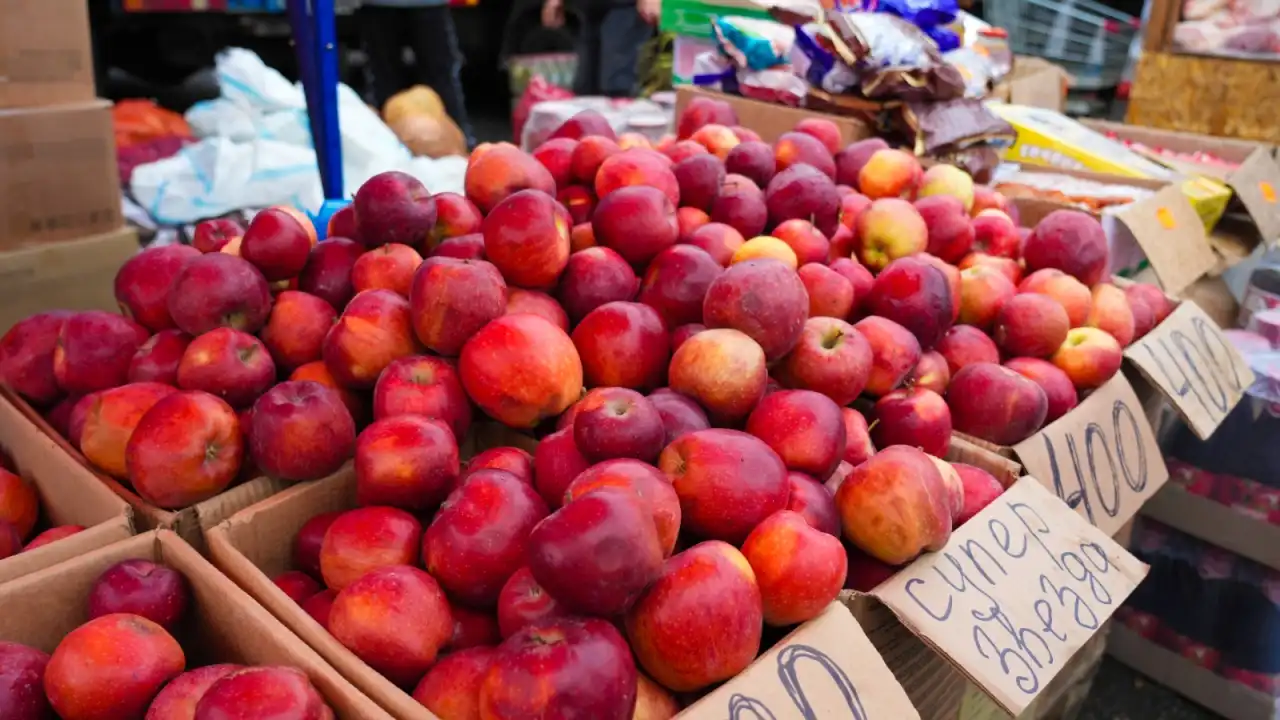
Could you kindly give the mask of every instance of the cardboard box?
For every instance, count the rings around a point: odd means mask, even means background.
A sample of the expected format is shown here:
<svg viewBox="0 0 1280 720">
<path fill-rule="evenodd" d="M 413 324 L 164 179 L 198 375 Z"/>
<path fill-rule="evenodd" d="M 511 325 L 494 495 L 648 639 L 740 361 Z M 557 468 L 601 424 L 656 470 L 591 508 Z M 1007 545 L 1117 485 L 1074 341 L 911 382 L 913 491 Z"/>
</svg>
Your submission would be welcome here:
<svg viewBox="0 0 1280 720">
<path fill-rule="evenodd" d="M 110 103 L 104 100 L 46 108 L 0 110 L 0 251 L 41 243 L 78 238 L 116 230 L 123 225 L 120 190 Z"/>
<path fill-rule="evenodd" d="M 1276 700 L 1270 695 L 1228 680 L 1187 658 L 1146 639 L 1123 624 L 1115 623 L 1108 640 L 1108 653 L 1119 661 L 1141 673 L 1160 685 L 1171 689 L 1228 720 L 1275 720 L 1280 714 L 1276 707 Z"/>
<path fill-rule="evenodd" d="M 956 531 L 942 551 L 925 554 L 867 594 L 851 593 L 844 598 L 924 718 L 947 720 L 965 718 L 967 680 L 1005 714 L 1022 716 L 1077 653 L 1087 645 L 1146 574 L 1148 569 L 1109 537 L 1064 506 L 1034 477 L 1023 477 L 998 499 Z"/>
<path fill-rule="evenodd" d="M 314 652 L 174 534 L 160 530 L 128 539 L 0 586 L 0 640 L 22 643 L 51 653 L 63 637 L 86 620 L 86 596 L 94 581 L 108 568 L 127 559 L 143 559 L 161 563 L 181 572 L 190 584 L 193 598 L 190 620 L 176 636 L 187 655 L 187 668 L 219 662 L 294 667 L 303 671 L 342 720 L 390 720 L 388 716 L 347 682 Z"/>
<path fill-rule="evenodd" d="M 13 324 L 35 313 L 56 309 L 117 311 L 118 307 L 114 293 L 114 278 L 120 267 L 140 250 L 137 232 L 126 227 L 105 234 L 0 253 L 0 332 L 7 331 Z"/>
<path fill-rule="evenodd" d="M 282 490 L 288 484 L 266 477 L 261 477 L 241 483 L 208 500 L 177 511 L 163 509 L 149 503 L 120 481 L 96 470 L 83 455 L 62 436 L 27 402 L 7 388 L 0 386 L 0 404 L 7 404 L 17 409 L 21 415 L 21 420 L 51 439 L 66 455 L 86 469 L 103 484 L 134 509 L 135 523 L 139 530 L 163 529 L 172 530 L 197 549 L 204 549 L 204 535 L 205 531 L 238 511 Z"/>
<path fill-rule="evenodd" d="M 1068 72 L 1060 66 L 1042 58 L 1030 56 L 1015 56 L 1013 67 L 1010 73 L 993 91 L 991 97 L 1005 103 L 1047 109 L 1063 113 L 1067 92 L 1072 78 Z"/>
<path fill-rule="evenodd" d="M 7 0 L 0 15 L 0 108 L 46 106 L 89 101 L 94 98 L 94 68 L 87 3 L 82 0 Z"/>
<path fill-rule="evenodd" d="M 835 602 L 824 613 L 801 626 L 759 658 L 742 673 L 682 712 L 678 717 L 694 720 L 709 720 L 739 716 L 744 710 L 760 717 L 880 717 L 908 720 L 919 719 L 902 688 L 898 686 L 853 617 Z M 214 563 L 356 685 L 399 720 L 434 720 L 430 712 L 350 652 L 277 587 L 270 578 L 291 568 L 292 543 L 303 523 L 320 513 L 355 508 L 355 476 L 350 464 L 337 474 L 319 481 L 294 486 L 276 496 L 244 510 L 208 532 L 209 553 Z M 796 663 L 799 658 L 813 662 L 801 673 Z"/>
<path fill-rule="evenodd" d="M 1235 206 L 1248 215 L 1261 241 L 1272 243 L 1280 239 L 1280 205 L 1277 201 L 1277 192 L 1280 187 L 1280 167 L 1272 157 L 1275 147 L 1265 143 L 1143 127 L 1097 120 L 1086 119 L 1081 121 L 1086 127 L 1154 148 L 1162 148 L 1181 153 L 1208 152 L 1226 161 L 1240 164 L 1239 168 L 1232 171 L 1216 165 L 1181 161 L 1159 156 L 1154 159 L 1188 176 L 1202 175 L 1221 181 L 1230 187 L 1234 194 Z"/>
<path fill-rule="evenodd" d="M 771 143 L 784 133 L 792 130 L 797 122 L 807 117 L 816 117 L 832 120 L 840 130 L 843 142 L 847 143 L 874 136 L 873 129 L 857 118 L 816 112 L 800 108 L 794 108 L 712 91 L 692 86 L 677 87 L 677 98 L 674 114 L 677 119 L 693 97 L 703 96 L 725 101 L 733 107 L 738 116 L 739 124 L 758 133 L 764 142 Z"/>
<path fill-rule="evenodd" d="M 28 423 L 15 408 L 7 404 L 0 404 L 0 450 L 13 461 L 13 471 L 33 485 L 40 499 L 41 517 L 37 530 L 63 525 L 79 525 L 85 527 L 83 531 L 40 548 L 0 559 L 0 583 L 16 578 L 125 539 L 133 534 L 131 508 L 64 452 L 48 437 Z"/>
</svg>

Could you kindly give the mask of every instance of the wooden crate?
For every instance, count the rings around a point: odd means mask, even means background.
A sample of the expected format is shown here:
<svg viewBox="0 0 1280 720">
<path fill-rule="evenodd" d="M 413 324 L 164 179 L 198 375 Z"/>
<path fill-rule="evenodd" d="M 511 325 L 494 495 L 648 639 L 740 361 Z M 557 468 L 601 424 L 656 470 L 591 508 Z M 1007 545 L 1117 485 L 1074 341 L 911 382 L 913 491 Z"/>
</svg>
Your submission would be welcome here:
<svg viewBox="0 0 1280 720">
<path fill-rule="evenodd" d="M 1275 123 L 1274 108 L 1280 105 L 1280 63 L 1146 51 L 1140 57 L 1131 90 L 1127 119 L 1128 124 L 1216 136 L 1240 138 L 1280 144 L 1280 126 Z"/>
</svg>

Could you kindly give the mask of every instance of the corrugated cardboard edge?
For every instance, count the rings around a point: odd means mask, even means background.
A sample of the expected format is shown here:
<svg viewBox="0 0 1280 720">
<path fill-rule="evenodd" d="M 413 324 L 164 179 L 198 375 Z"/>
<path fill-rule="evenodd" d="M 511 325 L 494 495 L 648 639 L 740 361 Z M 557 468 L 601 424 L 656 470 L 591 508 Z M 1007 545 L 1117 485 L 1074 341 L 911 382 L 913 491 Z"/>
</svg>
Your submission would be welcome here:
<svg viewBox="0 0 1280 720">
<path fill-rule="evenodd" d="M 985 470 L 993 475 L 1006 489 L 1015 482 L 1023 473 L 1023 468 L 1017 461 L 998 452 L 995 445 L 957 433 L 952 433 L 949 450 L 945 459 L 950 462 L 957 462 L 975 466 Z"/>
<path fill-rule="evenodd" d="M 368 698 L 362 695 L 322 659 L 171 531 L 160 530 L 137 536 L 2 585 L 0 585 L 0 607 L 20 610 L 0 616 L 0 638 L 26 643 L 47 650 L 84 620 L 83 597 L 101 572 L 120 561 L 132 558 L 151 559 L 176 569 L 186 577 L 194 594 L 196 618 L 212 630 L 208 634 L 237 661 L 261 665 L 287 665 L 304 671 L 342 720 L 381 720 L 389 717 Z"/>
<path fill-rule="evenodd" d="M 10 581 L 124 540 L 133 535 L 133 527 L 129 517 L 122 515 L 93 526 L 66 538 L 33 550 L 23 552 L 0 561 L 0 583 Z"/>
<path fill-rule="evenodd" d="M 32 551 L 22 552 L 0 561 L 0 582 L 10 580 L 124 539 L 133 534 L 133 518 L 130 506 L 99 483 L 95 476 L 64 453 L 52 439 L 27 422 L 16 407 L 0 402 L 0 445 L 11 457 L 20 476 L 34 485 L 41 500 L 41 516 L 53 525 L 83 525 L 86 530 Z"/>
<path fill-rule="evenodd" d="M 58 447 L 133 508 L 136 528 L 140 530 L 170 529 L 198 549 L 204 549 L 204 531 L 238 511 L 287 487 L 288 483 L 263 477 L 248 480 L 208 500 L 178 511 L 165 510 L 148 502 L 118 480 L 96 470 L 86 458 L 59 433 L 30 404 L 7 388 L 0 386 L 0 399 L 17 408 L 25 420 L 54 442 Z"/>
<path fill-rule="evenodd" d="M 1121 623 L 1115 623 L 1109 638 L 1107 651 L 1112 657 L 1163 685 L 1230 720 L 1274 720 L 1279 716 L 1274 698 L 1238 683 L 1227 680 L 1207 669 L 1142 637 Z"/>
<path fill-rule="evenodd" d="M 774 104 L 739 96 L 716 92 L 693 86 L 678 86 L 674 116 L 678 118 L 693 97 L 707 97 L 729 103 L 737 114 L 740 125 L 758 133 L 764 142 L 772 143 L 781 135 L 792 130 L 798 121 L 808 118 L 823 118 L 835 123 L 841 132 L 842 142 L 846 144 L 873 136 L 873 130 L 857 118 Z"/>
<path fill-rule="evenodd" d="M 286 553 L 302 523 L 321 512 L 348 509 L 354 506 L 355 475 L 349 463 L 344 469 L 333 475 L 317 481 L 297 485 L 234 514 L 208 531 L 206 537 L 209 555 L 215 565 L 337 670 L 343 676 L 393 716 L 401 720 L 436 720 L 434 715 L 405 692 L 370 667 L 340 643 L 296 603 L 292 601 L 244 551 L 245 545 L 252 543 L 266 543 L 278 553 L 282 548 Z M 287 513 L 294 526 L 286 525 L 280 516 Z"/>
</svg>

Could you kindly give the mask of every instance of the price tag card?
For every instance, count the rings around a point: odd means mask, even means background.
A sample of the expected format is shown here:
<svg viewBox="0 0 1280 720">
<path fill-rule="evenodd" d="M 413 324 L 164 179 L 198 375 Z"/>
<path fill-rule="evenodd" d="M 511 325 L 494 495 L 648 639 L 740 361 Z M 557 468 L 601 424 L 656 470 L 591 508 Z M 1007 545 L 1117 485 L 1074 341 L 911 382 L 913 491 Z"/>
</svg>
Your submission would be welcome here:
<svg viewBox="0 0 1280 720">
<path fill-rule="evenodd" d="M 1135 392 L 1123 375 L 1119 373 L 1069 413 L 1013 448 L 1029 474 L 1037 478 L 1071 508 L 1110 537 L 1114 535 L 1170 477 L 1153 432 Z"/>
<path fill-rule="evenodd" d="M 1146 257 L 1164 289 L 1171 293 L 1179 293 L 1217 265 L 1218 258 L 1208 241 L 1203 223 L 1177 182 L 1164 187 L 1150 197 L 1131 204 L 1115 212 L 1115 216 L 1132 235 Z"/>
<path fill-rule="evenodd" d="M 949 659 L 1002 708 L 1015 717 L 1028 706 L 1070 659 L 1102 626 L 1147 573 L 1147 568 L 1105 534 L 1055 499 L 1034 477 L 1025 477 L 954 533 L 943 551 L 923 555 L 873 592 L 907 627 Z"/>
<path fill-rule="evenodd" d="M 1280 168 L 1267 151 L 1262 149 L 1254 151 L 1226 180 L 1254 222 L 1265 244 L 1274 244 L 1280 237 L 1280 206 L 1277 202 L 1277 190 L 1280 186 Z"/>
<path fill-rule="evenodd" d="M 758 659 L 746 670 L 680 714 L 681 718 L 697 720 L 804 720 L 814 718 L 830 718 L 834 720 L 921 720 L 907 695 L 849 610 L 834 601 L 822 614 L 806 623 Z"/>
<path fill-rule="evenodd" d="M 1199 438 L 1207 439 L 1241 399 L 1245 390 L 1254 382 L 1254 374 L 1238 351 L 1231 345 L 1215 322 L 1192 301 L 1183 301 L 1175 311 L 1154 329 L 1125 350 L 1125 356 L 1173 405 Z"/>
</svg>

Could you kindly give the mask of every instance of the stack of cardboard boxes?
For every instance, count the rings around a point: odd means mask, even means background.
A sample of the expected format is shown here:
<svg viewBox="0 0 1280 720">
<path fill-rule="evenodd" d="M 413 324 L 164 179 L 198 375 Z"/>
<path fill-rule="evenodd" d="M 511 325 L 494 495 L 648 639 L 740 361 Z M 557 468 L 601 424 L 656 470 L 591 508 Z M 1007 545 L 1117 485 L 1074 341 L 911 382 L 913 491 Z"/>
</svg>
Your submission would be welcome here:
<svg viewBox="0 0 1280 720">
<path fill-rule="evenodd" d="M 75 309 L 114 308 L 112 281 L 116 268 L 139 249 L 136 234 L 123 225 L 110 102 L 96 98 L 87 4 L 82 0 L 13 0 L 0 13 L 0 333 L 32 312 L 59 307 Z"/>
</svg>

